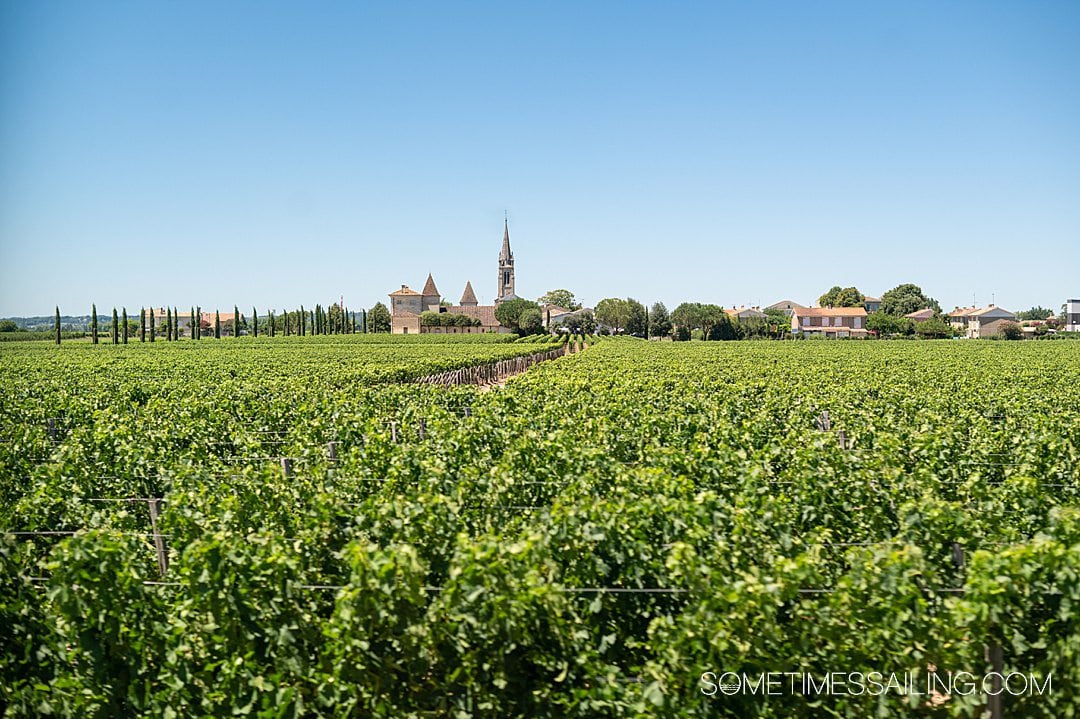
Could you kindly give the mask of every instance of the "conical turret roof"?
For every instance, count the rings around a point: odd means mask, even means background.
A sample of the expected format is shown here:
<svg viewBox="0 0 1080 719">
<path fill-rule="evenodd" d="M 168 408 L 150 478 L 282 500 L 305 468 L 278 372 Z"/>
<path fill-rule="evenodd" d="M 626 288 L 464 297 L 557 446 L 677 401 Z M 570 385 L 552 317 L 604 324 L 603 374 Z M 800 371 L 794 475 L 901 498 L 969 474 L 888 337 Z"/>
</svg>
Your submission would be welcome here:
<svg viewBox="0 0 1080 719">
<path fill-rule="evenodd" d="M 471 281 L 467 281 L 464 291 L 459 302 L 460 306 L 474 306 L 478 305 L 478 300 L 472 287 Z"/>
<path fill-rule="evenodd" d="M 424 296 L 441 296 L 435 284 L 430 272 L 421 294 Z"/>
</svg>

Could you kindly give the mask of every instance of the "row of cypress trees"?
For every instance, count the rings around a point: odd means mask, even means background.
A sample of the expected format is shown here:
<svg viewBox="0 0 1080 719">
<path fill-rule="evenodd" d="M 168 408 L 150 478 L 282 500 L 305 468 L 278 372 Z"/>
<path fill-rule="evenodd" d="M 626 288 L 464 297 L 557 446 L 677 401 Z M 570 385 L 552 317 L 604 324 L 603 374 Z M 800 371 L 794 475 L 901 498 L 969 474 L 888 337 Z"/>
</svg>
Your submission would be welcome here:
<svg viewBox="0 0 1080 719">
<path fill-rule="evenodd" d="M 329 311 L 318 305 L 312 310 L 306 312 L 302 304 L 298 311 L 286 312 L 282 317 L 281 325 L 285 336 L 292 334 L 301 336 L 339 334 L 368 333 L 368 310 L 360 310 L 359 325 L 357 314 L 337 304 L 332 305 Z M 122 307 L 120 315 L 114 306 L 110 332 L 112 344 L 129 343 L 129 322 L 126 307 Z M 139 308 L 139 342 L 155 342 L 157 314 L 153 309 Z M 168 342 L 181 340 L 181 330 L 178 308 L 165 308 L 165 338 Z M 201 339 L 203 330 L 201 306 L 191 306 L 190 311 L 188 338 L 195 340 Z M 95 302 L 91 312 L 90 332 L 93 345 L 99 343 L 99 324 Z M 59 307 L 56 305 L 54 322 L 55 342 L 58 346 L 61 342 L 61 317 Z M 234 304 L 233 325 L 233 337 L 239 337 L 241 323 L 244 319 Z M 266 314 L 269 337 L 275 337 L 277 323 L 273 310 Z M 257 309 L 252 307 L 251 330 L 254 337 L 259 337 L 259 317 Z M 214 337 L 220 339 L 222 335 L 220 312 L 216 310 L 212 328 Z"/>
</svg>

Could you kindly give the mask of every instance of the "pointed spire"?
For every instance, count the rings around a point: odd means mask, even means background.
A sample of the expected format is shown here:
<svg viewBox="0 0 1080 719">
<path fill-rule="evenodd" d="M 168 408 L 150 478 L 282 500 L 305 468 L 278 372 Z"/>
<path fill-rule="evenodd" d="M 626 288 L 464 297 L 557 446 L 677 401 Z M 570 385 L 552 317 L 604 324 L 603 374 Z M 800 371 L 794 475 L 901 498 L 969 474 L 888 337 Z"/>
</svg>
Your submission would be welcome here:
<svg viewBox="0 0 1080 719">
<path fill-rule="evenodd" d="M 508 230 L 508 219 L 504 219 L 504 234 L 501 251 L 499 257 L 500 261 L 512 259 L 512 253 L 510 248 L 510 244 Z"/>
<path fill-rule="evenodd" d="M 431 273 L 429 273 L 421 294 L 426 297 L 431 296 L 439 297 L 440 294 L 436 287 Z"/>
<path fill-rule="evenodd" d="M 478 300 L 472 287 L 471 281 L 467 281 L 465 288 L 459 303 L 460 306 L 478 306 Z"/>
</svg>

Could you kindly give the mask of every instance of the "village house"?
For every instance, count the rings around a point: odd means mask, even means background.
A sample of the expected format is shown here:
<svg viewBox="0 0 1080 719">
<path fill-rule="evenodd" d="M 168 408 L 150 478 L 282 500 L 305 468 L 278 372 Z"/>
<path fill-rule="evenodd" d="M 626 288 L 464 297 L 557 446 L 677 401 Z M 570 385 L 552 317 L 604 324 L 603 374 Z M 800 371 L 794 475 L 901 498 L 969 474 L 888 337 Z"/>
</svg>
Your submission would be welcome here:
<svg viewBox="0 0 1080 719">
<path fill-rule="evenodd" d="M 864 308 L 868 314 L 880 311 L 880 307 L 882 302 L 881 298 L 864 295 Z"/>
<path fill-rule="evenodd" d="M 724 309 L 724 312 L 733 319 L 742 320 L 757 318 L 762 319 L 768 316 L 758 308 L 754 307 L 745 307 Z"/>
<path fill-rule="evenodd" d="M 1006 323 L 1016 322 L 1016 314 L 992 304 L 985 307 L 956 308 L 948 314 L 950 324 L 953 328 L 961 331 L 965 337 L 972 339 L 985 338 L 999 335 Z"/>
<path fill-rule="evenodd" d="M 795 309 L 805 309 L 805 306 L 790 300 L 782 300 L 764 308 L 767 310 L 782 310 L 789 318 Z"/>
<path fill-rule="evenodd" d="M 821 336 L 831 338 L 864 338 L 868 335 L 865 325 L 867 313 L 864 307 L 830 307 L 826 308 L 795 308 L 791 317 L 791 329 L 793 334 L 800 333 L 805 336 Z"/>
<path fill-rule="evenodd" d="M 1074 332 L 1080 332 L 1080 299 L 1070 299 L 1066 301 L 1065 312 L 1065 331 Z"/>
<path fill-rule="evenodd" d="M 924 308 L 904 315 L 905 318 L 910 319 L 917 323 L 931 319 L 934 315 L 934 310 L 931 308 Z"/>
</svg>

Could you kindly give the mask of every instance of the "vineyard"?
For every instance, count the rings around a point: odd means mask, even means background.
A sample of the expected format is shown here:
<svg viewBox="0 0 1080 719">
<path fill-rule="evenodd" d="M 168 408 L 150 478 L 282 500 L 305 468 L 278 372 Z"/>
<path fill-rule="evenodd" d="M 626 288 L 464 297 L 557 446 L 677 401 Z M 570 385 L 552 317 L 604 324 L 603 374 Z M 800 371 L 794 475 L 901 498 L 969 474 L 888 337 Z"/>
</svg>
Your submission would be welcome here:
<svg viewBox="0 0 1080 719">
<path fill-rule="evenodd" d="M 1008 717 L 1080 716 L 1080 353 L 1071 343 L 863 342 L 659 343 L 611 338 L 529 368 L 497 389 L 445 383 L 461 370 L 544 353 L 555 345 L 483 336 L 342 336 L 119 345 L 6 343 L 0 353 L 0 711 L 4 716 L 513 717 L 976 717 L 986 708 Z M 1051 692 L 989 698 L 983 693 L 707 695 L 705 672 L 896 672 L 923 686 L 929 672 L 1052 676 Z"/>
</svg>

